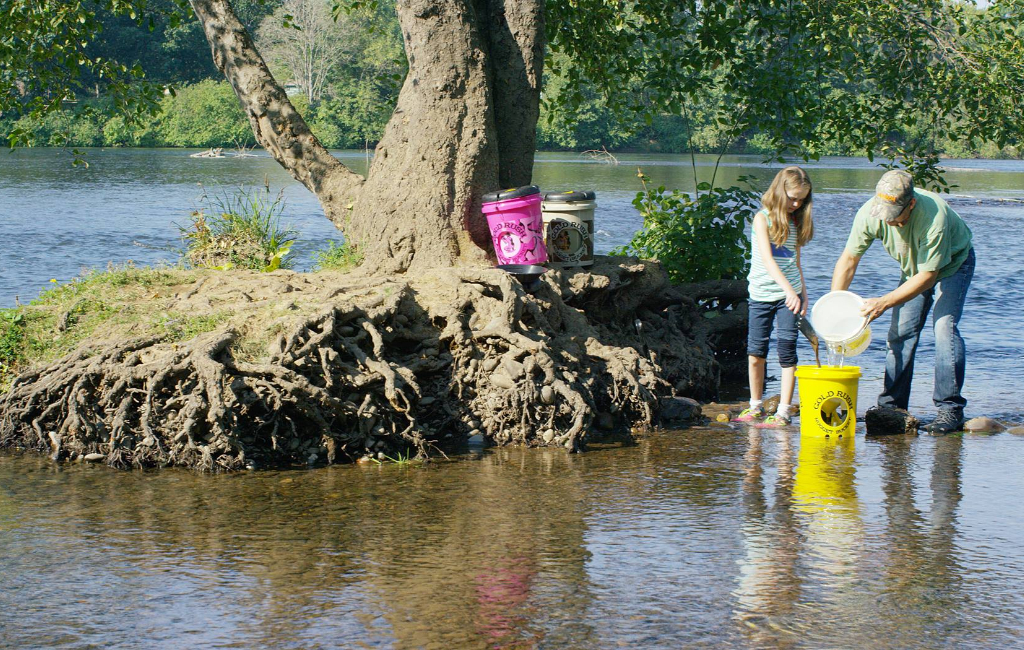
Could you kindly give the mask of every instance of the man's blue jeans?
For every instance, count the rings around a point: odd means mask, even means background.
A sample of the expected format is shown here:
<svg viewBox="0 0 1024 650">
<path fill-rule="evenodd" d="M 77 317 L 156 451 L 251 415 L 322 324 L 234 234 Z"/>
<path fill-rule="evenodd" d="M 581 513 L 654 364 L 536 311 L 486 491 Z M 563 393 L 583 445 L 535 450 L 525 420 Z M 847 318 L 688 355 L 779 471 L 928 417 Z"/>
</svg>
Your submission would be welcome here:
<svg viewBox="0 0 1024 650">
<path fill-rule="evenodd" d="M 975 270 L 975 254 L 973 249 L 956 273 L 937 282 L 933 287 L 907 302 L 894 308 L 887 340 L 887 352 L 883 393 L 878 398 L 878 406 L 908 408 L 916 349 L 929 311 L 933 309 L 933 323 L 936 349 L 933 401 L 937 409 L 950 411 L 962 417 L 966 401 L 961 395 L 965 373 L 965 345 L 958 328 L 966 297 Z"/>
</svg>

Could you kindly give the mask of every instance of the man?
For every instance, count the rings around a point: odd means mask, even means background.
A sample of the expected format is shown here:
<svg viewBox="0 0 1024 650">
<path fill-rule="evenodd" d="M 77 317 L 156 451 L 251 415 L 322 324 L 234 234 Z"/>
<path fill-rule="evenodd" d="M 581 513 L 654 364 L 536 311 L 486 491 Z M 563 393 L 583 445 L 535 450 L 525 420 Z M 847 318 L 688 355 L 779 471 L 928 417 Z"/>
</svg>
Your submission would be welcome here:
<svg viewBox="0 0 1024 650">
<path fill-rule="evenodd" d="M 875 196 L 858 210 L 844 251 L 834 267 L 832 290 L 845 290 L 850 286 L 861 258 L 875 239 L 879 239 L 887 252 L 899 263 L 902 272 L 899 286 L 887 295 L 866 300 L 862 313 L 872 321 L 889 309 L 893 309 L 892 322 L 888 332 L 884 388 L 878 399 L 878 406 L 908 409 L 916 348 L 929 311 L 933 309 L 933 322 L 936 350 L 933 401 L 938 411 L 936 419 L 925 428 L 934 433 L 958 432 L 963 428 L 965 400 L 961 395 L 965 371 L 965 345 L 958 328 L 967 292 L 974 274 L 975 260 L 971 231 L 957 213 L 935 193 L 914 188 L 912 176 L 905 171 L 896 170 L 885 173 L 877 184 Z"/>
</svg>

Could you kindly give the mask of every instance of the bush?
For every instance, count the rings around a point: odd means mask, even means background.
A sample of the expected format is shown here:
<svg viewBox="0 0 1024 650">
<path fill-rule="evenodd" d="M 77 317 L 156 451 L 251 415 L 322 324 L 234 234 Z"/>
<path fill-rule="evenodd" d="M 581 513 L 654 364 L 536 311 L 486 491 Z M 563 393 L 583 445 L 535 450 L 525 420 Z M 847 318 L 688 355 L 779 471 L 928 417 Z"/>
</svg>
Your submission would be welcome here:
<svg viewBox="0 0 1024 650">
<path fill-rule="evenodd" d="M 250 125 L 230 85 L 225 82 L 206 80 L 193 85 L 183 87 L 173 96 L 166 96 L 161 103 L 163 115 L 158 128 L 159 139 L 166 145 L 180 147 L 219 147 L 237 145 L 253 145 L 255 141 Z"/>
<path fill-rule="evenodd" d="M 182 236 L 186 244 L 185 259 L 191 266 L 222 269 L 237 267 L 260 271 L 271 271 L 281 268 L 289 268 L 292 263 L 290 249 L 296 238 L 297 230 L 280 227 L 280 216 L 284 207 L 282 194 L 271 200 L 269 186 L 249 192 L 243 186 L 234 194 L 211 199 L 203 197 L 207 207 L 192 212 L 190 226 L 182 229 Z"/>
<path fill-rule="evenodd" d="M 706 183 L 698 184 L 696 197 L 674 190 L 669 192 L 662 186 L 655 189 L 648 188 L 648 178 L 641 172 L 639 176 L 645 189 L 638 193 L 633 202 L 643 217 L 644 224 L 627 245 L 615 250 L 613 254 L 633 255 L 661 262 L 673 283 L 723 279 L 738 279 L 745 276 L 749 259 L 749 242 L 744 229 L 757 211 L 759 198 L 756 193 L 736 187 L 712 188 Z"/>
</svg>

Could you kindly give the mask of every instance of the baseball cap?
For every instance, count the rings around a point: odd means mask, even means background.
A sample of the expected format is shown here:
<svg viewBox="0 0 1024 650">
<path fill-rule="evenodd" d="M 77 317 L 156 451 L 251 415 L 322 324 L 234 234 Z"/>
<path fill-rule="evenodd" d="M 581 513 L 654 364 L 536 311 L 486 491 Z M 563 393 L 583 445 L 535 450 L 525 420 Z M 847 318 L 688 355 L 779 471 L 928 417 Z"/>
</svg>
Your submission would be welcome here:
<svg viewBox="0 0 1024 650">
<path fill-rule="evenodd" d="M 887 222 L 896 219 L 914 197 L 914 188 L 912 175 L 902 170 L 891 170 L 882 175 L 876 186 L 876 193 L 873 199 L 869 215 Z"/>
</svg>

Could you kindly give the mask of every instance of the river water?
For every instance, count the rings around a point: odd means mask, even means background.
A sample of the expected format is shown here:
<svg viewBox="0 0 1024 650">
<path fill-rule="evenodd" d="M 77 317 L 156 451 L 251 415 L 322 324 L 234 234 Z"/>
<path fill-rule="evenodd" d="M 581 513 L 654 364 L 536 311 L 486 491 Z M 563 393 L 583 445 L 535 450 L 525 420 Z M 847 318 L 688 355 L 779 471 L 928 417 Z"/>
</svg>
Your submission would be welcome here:
<svg viewBox="0 0 1024 650">
<path fill-rule="evenodd" d="M 203 476 L 178 471 L 122 472 L 94 466 L 57 466 L 35 455 L 0 453 L 0 647 L 562 648 L 799 647 L 1024 647 L 1024 530 L 1012 515 L 1024 491 L 1024 438 L 1009 434 L 867 440 L 861 433 L 843 445 L 822 445 L 797 434 L 710 426 L 654 434 L 636 445 L 599 447 L 578 456 L 555 450 L 469 449 L 449 462 Z M 285 220 L 300 230 L 298 269 L 309 265 L 310 251 L 336 235 L 313 198 L 267 157 L 197 160 L 178 150 L 90 150 L 88 169 L 71 169 L 67 155 L 31 149 L 0 157 L 0 307 L 28 301 L 49 285 L 110 262 L 147 264 L 176 259 L 178 229 L 201 194 L 264 181 L 286 193 Z M 1024 194 L 1024 162 L 954 161 L 947 178 L 958 185 L 949 200 L 974 231 L 978 268 L 961 325 L 968 345 L 967 415 L 992 415 L 1014 423 L 1024 420 L 1018 389 L 1022 352 L 1021 226 Z M 597 163 L 569 154 L 541 154 L 534 179 L 545 189 L 596 189 L 599 253 L 625 242 L 641 222 L 630 202 L 638 189 L 636 165 L 660 185 L 686 188 L 694 183 L 688 157 L 620 156 L 619 166 Z M 807 166 L 815 185 L 816 237 L 803 256 L 811 301 L 825 291 L 855 210 L 870 194 L 880 170 L 865 159 L 830 159 Z M 852 289 L 863 295 L 883 294 L 899 280 L 896 264 L 876 245 L 863 259 Z M 859 411 L 870 405 L 881 384 L 887 314 L 874 325 L 875 341 L 855 362 L 863 368 Z M 932 342 L 924 333 L 911 407 L 927 418 L 930 408 Z M 775 172 L 749 157 L 726 157 L 717 173 L 726 182 L 755 173 L 764 187 Z M 340 153 L 358 172 L 366 167 L 363 153 Z M 698 176 L 709 181 L 713 160 L 699 158 Z"/>
</svg>

